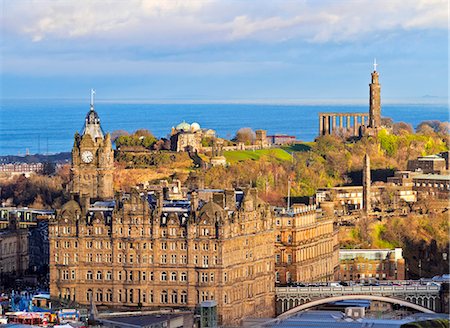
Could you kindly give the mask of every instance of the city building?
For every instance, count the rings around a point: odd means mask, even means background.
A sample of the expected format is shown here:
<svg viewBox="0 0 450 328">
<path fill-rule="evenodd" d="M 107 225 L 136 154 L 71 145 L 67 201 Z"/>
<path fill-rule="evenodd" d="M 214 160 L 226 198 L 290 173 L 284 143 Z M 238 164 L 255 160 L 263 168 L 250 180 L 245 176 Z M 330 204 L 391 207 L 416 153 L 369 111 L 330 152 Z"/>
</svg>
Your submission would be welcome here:
<svg viewBox="0 0 450 328">
<path fill-rule="evenodd" d="M 407 171 L 419 171 L 425 174 L 431 173 L 435 173 L 439 174 L 446 170 L 446 159 L 439 155 L 430 155 L 428 156 L 421 156 L 416 159 L 408 161 L 407 166 Z"/>
<path fill-rule="evenodd" d="M 42 172 L 44 168 L 44 164 L 42 163 L 4 163 L 0 164 L 0 172 L 8 173 L 21 174 L 38 173 Z"/>
<path fill-rule="evenodd" d="M 274 238 L 273 217 L 269 206 L 258 198 L 256 189 L 232 190 L 193 190 L 186 199 L 169 199 L 164 197 L 164 191 L 135 189 L 128 193 L 118 193 L 112 198 L 112 186 L 105 177 L 111 171 L 111 141 L 107 135 L 100 134 L 101 129 L 98 117 L 91 104 L 83 133 L 76 136 L 73 152 L 72 178 L 79 181 L 71 184 L 72 199 L 61 208 L 49 224 L 50 250 L 50 292 L 52 296 L 69 299 L 88 306 L 92 300 L 97 306 L 149 308 L 166 308 L 195 309 L 202 301 L 213 300 L 217 302 L 218 320 L 221 325 L 238 325 L 244 317 L 274 316 Z"/>
<path fill-rule="evenodd" d="M 446 174 L 424 174 L 420 172 L 402 171 L 396 171 L 393 177 L 388 178 L 388 183 L 397 186 L 404 188 L 410 188 L 417 194 L 417 198 L 425 199 L 430 198 L 441 200 L 448 200 L 450 196 L 450 175 Z"/>
<path fill-rule="evenodd" d="M 338 259 L 339 246 L 337 236 L 337 231 L 334 227 L 333 222 L 333 217 L 323 215 L 323 212 L 314 205 L 295 204 L 290 210 L 283 209 L 276 209 L 275 214 L 275 263 L 276 277 L 275 279 L 278 284 L 288 284 L 292 282 L 323 281 L 331 281 L 335 280 L 339 264 Z"/>
<path fill-rule="evenodd" d="M 19 228 L 18 222 L 13 216 L 9 221 L 9 227 L 0 231 L 0 285 L 4 286 L 5 282 L 10 278 L 17 278 L 23 275 L 29 266 L 28 237 L 28 230 Z"/>
<path fill-rule="evenodd" d="M 323 206 L 324 202 L 329 202 L 332 206 L 332 210 L 339 215 L 346 215 L 355 211 L 359 211 L 363 209 L 363 186 L 340 186 L 342 187 L 320 188 L 318 189 L 315 196 L 315 200 L 317 205 L 321 204 Z M 372 211 L 381 211 L 388 207 L 394 209 L 405 209 L 403 205 L 407 203 L 414 203 L 417 199 L 417 193 L 411 185 L 397 185 L 390 183 L 392 184 L 376 185 L 370 185 L 370 202 Z"/>
<path fill-rule="evenodd" d="M 200 125 L 195 122 L 191 124 L 183 122 L 172 128 L 170 139 L 172 151 L 188 151 L 197 152 L 202 149 L 202 139 L 207 138 L 212 139 L 216 137 L 216 132 L 211 129 L 201 129 Z"/>
<path fill-rule="evenodd" d="M 340 266 L 338 280 L 348 281 L 372 278 L 383 280 L 405 280 L 405 261 L 403 257 L 401 248 L 392 249 L 343 249 L 339 250 L 339 260 Z"/>
</svg>

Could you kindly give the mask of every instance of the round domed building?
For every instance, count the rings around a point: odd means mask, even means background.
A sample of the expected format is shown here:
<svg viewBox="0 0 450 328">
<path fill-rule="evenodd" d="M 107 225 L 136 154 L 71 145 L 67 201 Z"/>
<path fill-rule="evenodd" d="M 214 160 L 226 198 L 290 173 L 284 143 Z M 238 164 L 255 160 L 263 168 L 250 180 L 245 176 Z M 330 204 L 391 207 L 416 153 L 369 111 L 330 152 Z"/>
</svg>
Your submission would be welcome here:
<svg viewBox="0 0 450 328">
<path fill-rule="evenodd" d="M 202 137 L 215 137 L 215 131 L 210 129 L 202 129 L 199 123 L 195 122 L 191 124 L 184 121 L 172 128 L 171 137 L 171 147 L 173 151 L 182 152 L 180 151 L 196 152 L 202 149 Z"/>
</svg>

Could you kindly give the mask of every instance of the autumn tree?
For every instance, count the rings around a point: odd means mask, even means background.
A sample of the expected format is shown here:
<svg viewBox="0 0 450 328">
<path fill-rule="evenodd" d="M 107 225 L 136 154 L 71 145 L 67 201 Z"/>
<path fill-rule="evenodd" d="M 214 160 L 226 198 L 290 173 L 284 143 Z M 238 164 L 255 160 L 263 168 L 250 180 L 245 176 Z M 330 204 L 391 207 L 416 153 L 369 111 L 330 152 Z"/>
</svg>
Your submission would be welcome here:
<svg viewBox="0 0 450 328">
<path fill-rule="evenodd" d="M 237 142 L 241 142 L 248 145 L 253 143 L 255 141 L 256 137 L 256 135 L 254 131 L 249 127 L 243 127 L 245 128 L 240 128 L 236 133 L 235 138 L 234 136 L 233 141 Z"/>
</svg>

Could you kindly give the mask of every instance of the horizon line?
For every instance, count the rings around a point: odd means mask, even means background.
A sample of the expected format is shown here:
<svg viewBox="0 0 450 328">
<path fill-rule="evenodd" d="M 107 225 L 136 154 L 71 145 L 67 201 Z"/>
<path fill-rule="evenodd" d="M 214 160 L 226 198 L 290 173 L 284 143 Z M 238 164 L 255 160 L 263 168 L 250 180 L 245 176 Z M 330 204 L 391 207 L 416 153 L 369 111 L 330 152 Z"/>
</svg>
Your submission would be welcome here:
<svg viewBox="0 0 450 328">
<path fill-rule="evenodd" d="M 251 99 L 245 98 L 223 99 L 206 99 L 184 98 L 101 98 L 97 98 L 95 103 L 102 103 L 106 104 L 110 103 L 151 104 L 200 104 L 233 104 L 237 105 L 241 104 L 258 105 L 365 105 L 369 105 L 368 98 L 257 98 Z M 432 96 L 424 96 L 412 98 L 386 98 L 381 104 L 390 105 L 449 105 L 449 99 L 446 97 Z M 7 101 L 40 101 L 44 100 L 77 101 L 86 101 L 87 104 L 89 99 L 74 97 L 2 97 L 0 102 Z"/>
</svg>

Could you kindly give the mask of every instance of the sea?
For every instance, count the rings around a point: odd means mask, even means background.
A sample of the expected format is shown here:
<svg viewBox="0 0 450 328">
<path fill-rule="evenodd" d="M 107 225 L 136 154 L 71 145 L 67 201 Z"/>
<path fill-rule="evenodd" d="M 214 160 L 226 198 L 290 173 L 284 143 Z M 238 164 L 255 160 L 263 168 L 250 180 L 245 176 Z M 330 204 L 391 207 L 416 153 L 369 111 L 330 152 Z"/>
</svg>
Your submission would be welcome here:
<svg viewBox="0 0 450 328">
<path fill-rule="evenodd" d="M 124 130 L 131 132 L 142 128 L 150 130 L 156 137 L 166 137 L 170 134 L 171 128 L 184 121 L 189 123 L 198 122 L 202 128 L 215 129 L 219 137 L 231 139 L 238 129 L 244 127 L 267 130 L 268 135 L 275 134 L 284 134 L 296 136 L 300 141 L 312 141 L 318 135 L 318 112 L 368 112 L 368 104 L 288 104 L 208 103 L 151 103 L 136 101 L 100 101 L 95 104 L 95 109 L 99 114 L 104 131 Z M 40 153 L 49 154 L 71 151 L 74 133 L 82 129 L 85 117 L 89 109 L 89 103 L 80 100 L 42 99 L 37 100 L 25 99 L 5 99 L 0 101 L 0 155 L 19 155 Z M 415 127 L 422 121 L 431 120 L 449 121 L 449 107 L 445 104 L 387 104 L 382 106 L 382 116 L 391 118 L 396 122 L 403 121 Z"/>
</svg>

